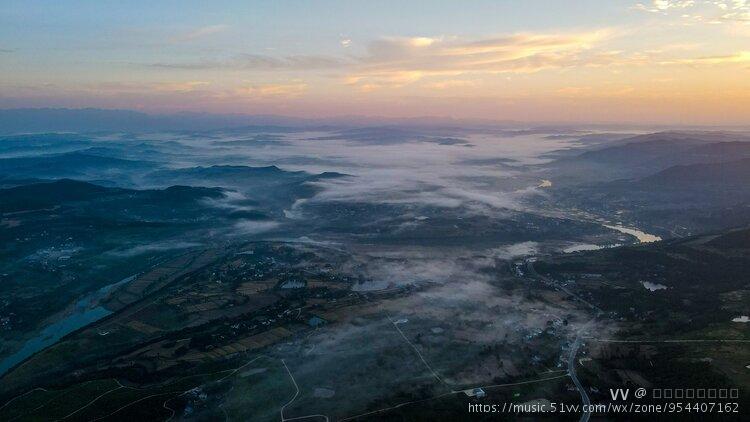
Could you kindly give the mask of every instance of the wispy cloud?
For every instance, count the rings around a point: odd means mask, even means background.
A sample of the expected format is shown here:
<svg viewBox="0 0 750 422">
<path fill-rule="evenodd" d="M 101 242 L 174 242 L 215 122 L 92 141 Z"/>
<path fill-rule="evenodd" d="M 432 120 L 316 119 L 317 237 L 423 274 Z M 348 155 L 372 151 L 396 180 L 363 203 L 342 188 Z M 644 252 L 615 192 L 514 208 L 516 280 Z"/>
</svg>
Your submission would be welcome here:
<svg viewBox="0 0 750 422">
<path fill-rule="evenodd" d="M 626 97 L 631 95 L 635 92 L 635 88 L 629 86 L 602 88 L 603 87 L 581 86 L 571 86 L 569 87 L 563 87 L 556 90 L 555 94 L 560 97 L 577 98 L 607 98 Z"/>
<path fill-rule="evenodd" d="M 217 24 L 215 25 L 204 26 L 181 34 L 180 34 L 172 38 L 170 41 L 174 43 L 187 42 L 215 34 L 220 33 L 228 29 L 228 26 L 223 24 Z"/>
<path fill-rule="evenodd" d="M 654 0 L 649 4 L 640 3 L 636 4 L 635 8 L 641 10 L 654 13 L 663 13 L 669 10 L 676 9 L 684 9 L 695 6 L 695 0 Z"/>
<path fill-rule="evenodd" d="M 175 69 L 196 70 L 207 69 L 230 69 L 253 70 L 269 71 L 276 70 L 308 70 L 338 68 L 347 65 L 346 61 L 342 59 L 334 57 L 321 55 L 297 55 L 281 57 L 277 57 L 269 55 L 255 54 L 242 54 L 227 59 L 209 60 L 188 62 L 160 63 L 153 63 L 148 65 L 155 68 Z"/>
<path fill-rule="evenodd" d="M 736 11 L 724 14 L 720 17 L 724 20 L 727 21 L 750 22 L 750 10 L 745 10 L 741 11 Z"/>
<path fill-rule="evenodd" d="M 345 83 L 355 85 L 364 90 L 385 86 L 400 86 L 417 81 L 428 76 L 474 73 L 535 72 L 543 69 L 564 67 L 579 61 L 581 54 L 605 39 L 610 33 L 607 29 L 573 34 L 518 34 L 502 37 L 467 41 L 451 37 L 391 37 L 379 39 L 368 44 L 365 55 L 357 57 L 339 57 L 323 55 L 304 55 L 276 56 L 265 54 L 243 54 L 224 59 L 217 59 L 187 62 L 161 62 L 148 65 L 157 68 L 194 70 L 209 69 L 235 69 L 265 71 L 287 70 L 292 71 L 304 71 L 328 69 L 346 72 Z M 342 46 L 347 47 L 351 45 L 351 39 L 342 39 Z"/>
<path fill-rule="evenodd" d="M 367 49 L 367 55 L 361 58 L 356 68 L 344 81 L 348 84 L 358 86 L 365 90 L 381 87 L 399 87 L 429 76 L 452 76 L 466 74 L 531 73 L 546 69 L 567 67 L 581 64 L 585 54 L 611 35 L 610 30 L 598 30 L 587 32 L 568 34 L 520 34 L 470 41 L 453 38 L 433 38 L 427 37 L 405 38 L 385 38 L 372 42 Z"/>
<path fill-rule="evenodd" d="M 675 64 L 698 65 L 716 65 L 725 64 L 746 63 L 750 63 L 750 51 L 743 51 L 732 54 L 701 57 L 675 60 L 662 62 L 661 64 Z"/>
<path fill-rule="evenodd" d="M 442 90 L 456 88 L 465 88 L 477 86 L 477 82 L 473 80 L 449 79 L 425 84 L 424 86 L 427 88 L 437 90 Z"/>
<path fill-rule="evenodd" d="M 199 88 L 208 86 L 211 83 L 204 81 L 189 81 L 187 82 L 168 82 L 156 84 L 153 85 L 153 88 L 158 91 L 167 92 L 191 92 L 196 90 Z"/>
<path fill-rule="evenodd" d="M 673 13 L 679 13 L 679 17 L 687 22 L 694 23 L 720 24 L 726 22 L 746 22 L 750 21 L 750 1 L 743 0 L 654 0 L 649 3 L 637 3 L 634 7 L 635 9 L 658 14 L 667 15 Z"/>
<path fill-rule="evenodd" d="M 236 96 L 250 98 L 268 98 L 279 97 L 292 98 L 302 96 L 307 90 L 308 87 L 306 83 L 300 82 L 276 84 L 255 84 L 242 87 L 235 90 L 230 94 Z"/>
</svg>

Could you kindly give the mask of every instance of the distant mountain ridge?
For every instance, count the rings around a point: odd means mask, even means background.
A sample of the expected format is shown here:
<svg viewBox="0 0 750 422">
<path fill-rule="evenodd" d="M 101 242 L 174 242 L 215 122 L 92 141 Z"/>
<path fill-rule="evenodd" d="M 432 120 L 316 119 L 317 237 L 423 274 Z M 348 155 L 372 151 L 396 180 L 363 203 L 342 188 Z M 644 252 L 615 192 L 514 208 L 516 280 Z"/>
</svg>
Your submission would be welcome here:
<svg viewBox="0 0 750 422">
<path fill-rule="evenodd" d="M 574 183 L 588 182 L 592 172 L 599 173 L 601 181 L 612 181 L 622 179 L 641 179 L 676 165 L 735 161 L 739 159 L 750 158 L 750 137 L 742 133 L 724 132 L 661 132 L 652 134 L 640 135 L 603 143 L 596 148 L 576 155 L 567 155 L 551 165 L 562 177 L 561 183 L 567 178 Z"/>
<path fill-rule="evenodd" d="M 638 184 L 647 185 L 657 185 L 677 187 L 683 187 L 699 185 L 738 186 L 746 186 L 750 185 L 750 158 L 735 161 L 714 163 L 703 163 L 673 166 L 648 177 L 641 179 Z"/>
<path fill-rule="evenodd" d="M 80 151 L 40 155 L 5 158 L 0 159 L 0 176 L 18 178 L 29 177 L 52 178 L 78 178 L 93 170 L 112 172 L 120 172 L 151 168 L 154 164 L 146 161 L 137 161 L 99 155 L 88 154 Z"/>
<path fill-rule="evenodd" d="M 242 129 L 246 132 L 258 126 L 263 132 L 286 131 L 295 131 L 314 128 L 325 129 L 355 127 L 390 124 L 417 127 L 451 126 L 458 124 L 471 124 L 477 126 L 495 126 L 501 124 L 520 124 L 512 121 L 493 121 L 478 119 L 458 120 L 448 117 L 434 117 L 430 116 L 407 118 L 393 118 L 373 116 L 357 116 L 353 115 L 321 118 L 306 118 L 290 116 L 274 115 L 218 114 L 192 112 L 183 112 L 171 114 L 150 114 L 133 110 L 86 108 L 19 108 L 15 109 L 0 109 L 0 134 L 34 133 L 47 132 L 82 132 L 115 131 L 132 132 L 229 130 Z"/>
<path fill-rule="evenodd" d="M 672 156 L 676 159 L 694 155 L 698 158 L 702 155 L 720 156 L 725 155 L 730 159 L 736 158 L 729 155 L 738 152 L 750 155 L 750 138 L 738 133 L 712 132 L 661 132 L 645 135 L 640 135 L 618 141 L 613 145 L 582 153 L 574 158 L 601 162 L 630 163 L 636 164 L 652 160 L 668 159 Z"/>
<path fill-rule="evenodd" d="M 54 181 L 28 184 L 0 190 L 0 212 L 15 212 L 53 207 L 68 203 L 83 201 L 92 201 L 125 196 L 143 201 L 150 204 L 172 206 L 196 201 L 203 198 L 220 198 L 224 196 L 222 189 L 214 188 L 179 186 L 174 186 L 161 190 L 135 190 L 100 186 L 92 183 L 67 179 L 62 179 Z"/>
<path fill-rule="evenodd" d="M 86 132 L 109 131 L 143 132 L 158 131 L 192 131 L 209 130 L 257 125 L 270 126 L 263 129 L 269 131 L 271 126 L 313 126 L 315 123 L 306 119 L 277 116 L 217 115 L 202 113 L 182 113 L 167 115 L 153 115 L 131 110 L 116 110 L 91 108 L 79 109 L 69 109 L 41 108 L 37 109 L 0 109 L 0 134 L 51 132 Z"/>
<path fill-rule="evenodd" d="M 295 171 L 283 170 L 275 165 L 255 167 L 240 165 L 214 165 L 206 167 L 202 166 L 160 170 L 154 172 L 148 175 L 149 179 L 170 183 L 174 181 L 188 181 L 199 184 L 214 183 L 244 184 L 251 180 L 256 181 L 266 180 L 270 182 L 277 183 L 288 181 L 309 181 L 347 176 L 345 174 L 334 172 L 325 172 L 318 174 L 313 174 L 302 171 Z"/>
</svg>

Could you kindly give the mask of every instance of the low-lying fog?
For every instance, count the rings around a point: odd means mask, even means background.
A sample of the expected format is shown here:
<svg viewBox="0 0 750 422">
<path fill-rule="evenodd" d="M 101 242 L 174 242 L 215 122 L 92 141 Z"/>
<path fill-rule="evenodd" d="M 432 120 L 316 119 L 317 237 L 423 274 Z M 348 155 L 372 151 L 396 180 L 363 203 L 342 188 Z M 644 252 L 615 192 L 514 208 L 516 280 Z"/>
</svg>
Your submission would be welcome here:
<svg viewBox="0 0 750 422">
<path fill-rule="evenodd" d="M 613 231 L 596 221 L 586 221 L 541 201 L 556 184 L 544 167 L 555 156 L 586 145 L 578 131 L 484 131 L 455 129 L 425 130 L 380 128 L 308 131 L 258 130 L 203 133 L 111 134 L 80 141 L 81 153 L 135 162 L 131 170 L 90 170 L 84 179 L 122 187 L 146 189 L 186 185 L 224 188 L 224 196 L 204 199 L 204 206 L 237 216 L 202 231 L 156 242 L 119 245 L 106 254 L 115 260 L 224 242 L 268 239 L 283 240 L 315 253 L 325 261 L 326 254 L 346 255 L 335 270 L 359 280 L 351 289 L 363 293 L 410 285 L 410 294 L 379 302 L 375 308 L 364 308 L 310 337 L 275 346 L 267 353 L 286 359 L 304 386 L 296 405 L 327 412 L 362 409 L 371 397 L 389 393 L 368 391 L 404 384 L 401 379 L 374 376 L 368 385 L 359 382 L 345 408 L 315 407 L 316 395 L 343 394 L 363 368 L 374 371 L 383 365 L 404 370 L 386 372 L 389 377 L 399 374 L 450 389 L 462 385 L 486 385 L 503 378 L 561 371 L 564 351 L 573 335 L 591 319 L 580 307 L 553 290 L 535 285 L 509 271 L 512 260 L 589 243 L 613 244 Z M 407 339 L 418 339 L 419 348 L 433 368 L 422 367 Z M 212 166 L 279 167 L 263 169 L 228 167 L 206 170 Z M 371 347 L 360 346 L 367 338 Z"/>
</svg>

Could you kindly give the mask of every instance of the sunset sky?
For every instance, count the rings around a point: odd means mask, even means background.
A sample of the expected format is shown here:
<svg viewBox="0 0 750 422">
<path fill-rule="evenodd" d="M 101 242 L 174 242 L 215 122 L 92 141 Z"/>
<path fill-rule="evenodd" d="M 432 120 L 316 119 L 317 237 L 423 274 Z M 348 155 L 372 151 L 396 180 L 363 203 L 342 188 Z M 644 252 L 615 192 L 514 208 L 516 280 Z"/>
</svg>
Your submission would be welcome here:
<svg viewBox="0 0 750 422">
<path fill-rule="evenodd" d="M 150 112 L 202 111 L 220 113 L 275 114 L 311 117 L 362 115 L 393 117 L 434 116 L 528 121 L 627 122 L 681 124 L 750 124 L 750 0 L 564 1 L 168 1 L 4 1 L 0 11 L 0 107 L 92 107 L 137 109 Z"/>
</svg>

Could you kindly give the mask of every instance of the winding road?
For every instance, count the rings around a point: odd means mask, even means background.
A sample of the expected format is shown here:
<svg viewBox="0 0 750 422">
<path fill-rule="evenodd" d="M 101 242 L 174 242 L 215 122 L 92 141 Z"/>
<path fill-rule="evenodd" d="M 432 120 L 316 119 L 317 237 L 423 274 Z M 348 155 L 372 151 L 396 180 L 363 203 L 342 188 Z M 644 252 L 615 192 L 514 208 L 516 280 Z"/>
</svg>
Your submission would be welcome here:
<svg viewBox="0 0 750 422">
<path fill-rule="evenodd" d="M 580 422 L 586 422 L 590 419 L 591 413 L 590 405 L 591 403 L 587 393 L 577 376 L 575 366 L 575 361 L 577 353 L 581 345 L 581 338 L 579 333 L 572 346 L 568 359 L 568 372 L 580 394 L 583 406 L 583 414 L 581 415 Z"/>
<path fill-rule="evenodd" d="M 594 317 L 582 327 L 578 331 L 576 338 L 572 344 L 568 358 L 568 373 L 581 396 L 583 411 L 579 422 L 588 422 L 591 416 L 590 399 L 585 389 L 581 383 L 576 373 L 575 366 L 575 362 L 578 351 L 582 344 L 582 335 L 596 318 Z M 588 306 L 596 312 L 597 316 L 603 312 L 600 308 L 594 305 L 562 286 L 538 273 L 535 269 L 532 261 L 527 260 L 526 265 L 528 273 L 544 283 L 565 293 Z"/>
</svg>

